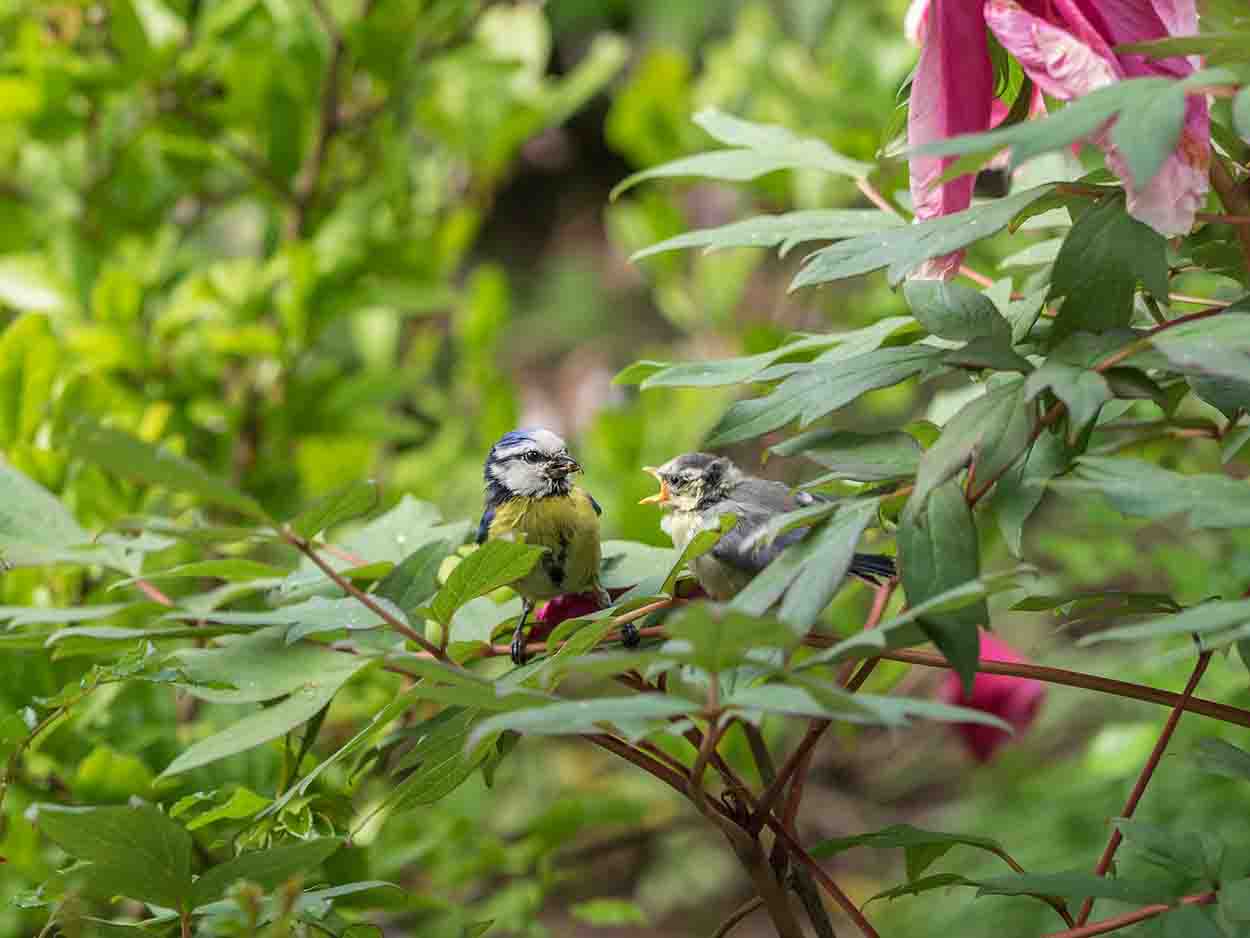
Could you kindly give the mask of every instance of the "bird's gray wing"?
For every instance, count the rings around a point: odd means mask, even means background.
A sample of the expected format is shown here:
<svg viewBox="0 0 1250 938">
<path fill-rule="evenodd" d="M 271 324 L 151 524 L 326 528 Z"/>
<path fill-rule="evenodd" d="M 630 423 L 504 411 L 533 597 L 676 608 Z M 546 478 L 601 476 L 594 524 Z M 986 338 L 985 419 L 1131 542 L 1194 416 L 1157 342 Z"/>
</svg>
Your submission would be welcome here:
<svg viewBox="0 0 1250 938">
<path fill-rule="evenodd" d="M 721 562 L 754 575 L 764 568 L 789 546 L 805 537 L 809 530 L 806 526 L 790 530 L 766 543 L 760 539 L 761 531 L 772 517 L 809 506 L 823 500 L 806 492 L 795 492 L 782 483 L 756 479 L 747 479 L 735 486 L 729 497 L 706 511 L 704 515 L 714 523 L 716 518 L 727 513 L 734 513 L 740 519 L 733 529 L 721 538 L 711 551 L 712 556 Z"/>
</svg>

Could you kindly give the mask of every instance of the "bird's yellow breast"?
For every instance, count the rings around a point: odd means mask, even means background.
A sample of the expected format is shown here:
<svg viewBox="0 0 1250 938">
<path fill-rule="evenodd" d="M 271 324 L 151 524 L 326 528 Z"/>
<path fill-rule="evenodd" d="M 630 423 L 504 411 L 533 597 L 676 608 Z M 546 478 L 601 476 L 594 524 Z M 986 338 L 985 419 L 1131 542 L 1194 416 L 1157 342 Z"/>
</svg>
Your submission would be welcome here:
<svg viewBox="0 0 1250 938">
<path fill-rule="evenodd" d="M 514 589 L 528 597 L 543 599 L 566 593 L 588 592 L 597 587 L 601 559 L 599 520 L 590 498 L 582 489 L 574 487 L 568 496 L 552 496 L 541 498 L 516 497 L 498 506 L 488 529 L 488 537 L 515 540 L 547 548 L 547 552 L 526 577 L 513 584 Z"/>
</svg>

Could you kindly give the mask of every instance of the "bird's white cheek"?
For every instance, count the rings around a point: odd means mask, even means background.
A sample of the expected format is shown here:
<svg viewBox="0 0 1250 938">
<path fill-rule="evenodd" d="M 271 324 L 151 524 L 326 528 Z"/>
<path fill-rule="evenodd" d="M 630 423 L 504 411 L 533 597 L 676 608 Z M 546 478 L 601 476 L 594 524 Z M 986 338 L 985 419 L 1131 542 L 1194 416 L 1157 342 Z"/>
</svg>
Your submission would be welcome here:
<svg viewBox="0 0 1250 938">
<path fill-rule="evenodd" d="M 493 474 L 508 491 L 520 495 L 531 495 L 543 489 L 543 483 L 537 471 L 523 462 L 517 461 L 512 461 L 498 467 Z"/>
</svg>

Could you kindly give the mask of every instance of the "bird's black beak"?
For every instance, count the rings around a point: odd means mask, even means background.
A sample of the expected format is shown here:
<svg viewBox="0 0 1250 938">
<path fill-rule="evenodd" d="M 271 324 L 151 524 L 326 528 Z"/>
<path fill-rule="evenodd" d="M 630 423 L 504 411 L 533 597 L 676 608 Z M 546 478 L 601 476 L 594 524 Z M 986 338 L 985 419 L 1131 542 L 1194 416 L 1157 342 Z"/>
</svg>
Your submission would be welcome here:
<svg viewBox="0 0 1250 938">
<path fill-rule="evenodd" d="M 570 474 L 580 472 L 582 468 L 579 463 L 567 455 L 561 455 L 554 458 L 548 466 L 548 473 L 552 476 L 558 478 L 563 478 Z"/>
</svg>

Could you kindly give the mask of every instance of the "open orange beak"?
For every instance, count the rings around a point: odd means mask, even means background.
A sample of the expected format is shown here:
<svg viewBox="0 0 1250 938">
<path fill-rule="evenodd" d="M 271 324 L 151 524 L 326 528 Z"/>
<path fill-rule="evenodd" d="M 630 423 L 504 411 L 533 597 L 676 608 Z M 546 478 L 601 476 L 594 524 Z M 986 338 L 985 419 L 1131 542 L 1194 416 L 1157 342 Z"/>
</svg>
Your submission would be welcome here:
<svg viewBox="0 0 1250 938">
<path fill-rule="evenodd" d="M 662 505 L 666 503 L 670 500 L 670 492 L 669 487 L 657 468 L 653 467 L 643 467 L 643 471 L 651 475 L 656 478 L 660 485 L 660 490 L 655 494 L 644 498 L 639 501 L 639 504 L 657 504 Z"/>
</svg>

